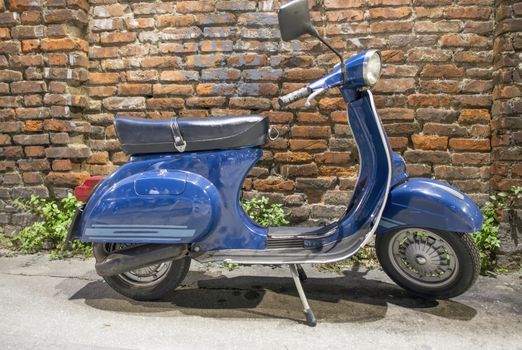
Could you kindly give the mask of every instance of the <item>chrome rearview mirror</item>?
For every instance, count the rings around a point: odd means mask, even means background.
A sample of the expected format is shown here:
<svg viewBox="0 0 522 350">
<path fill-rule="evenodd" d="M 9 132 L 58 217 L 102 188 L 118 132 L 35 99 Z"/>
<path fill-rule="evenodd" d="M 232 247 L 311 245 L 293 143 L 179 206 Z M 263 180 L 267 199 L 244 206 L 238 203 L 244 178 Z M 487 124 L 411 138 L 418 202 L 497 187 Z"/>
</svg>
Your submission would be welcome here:
<svg viewBox="0 0 522 350">
<path fill-rule="evenodd" d="M 282 6 L 281 7 L 278 13 L 278 17 L 281 35 L 284 41 L 291 41 L 305 34 L 310 34 L 315 36 L 316 31 L 311 22 L 309 10 L 308 0 L 294 0 Z"/>
</svg>

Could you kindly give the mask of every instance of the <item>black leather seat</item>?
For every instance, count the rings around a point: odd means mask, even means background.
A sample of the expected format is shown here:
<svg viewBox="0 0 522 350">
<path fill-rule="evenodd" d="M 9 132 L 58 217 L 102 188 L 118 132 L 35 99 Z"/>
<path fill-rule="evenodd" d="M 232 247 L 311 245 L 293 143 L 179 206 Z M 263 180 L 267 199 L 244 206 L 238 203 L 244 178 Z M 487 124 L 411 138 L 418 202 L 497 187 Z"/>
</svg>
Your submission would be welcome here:
<svg viewBox="0 0 522 350">
<path fill-rule="evenodd" d="M 254 116 L 196 118 L 179 118 L 175 121 L 179 128 L 179 132 L 186 143 L 185 152 L 196 151 L 232 149 L 259 146 L 265 144 L 268 137 L 269 123 L 267 117 L 254 115 Z M 116 118 L 115 123 L 116 131 L 120 141 L 123 151 L 128 154 L 169 153 L 178 152 L 174 144 L 173 120 L 156 120 L 136 118 Z"/>
</svg>

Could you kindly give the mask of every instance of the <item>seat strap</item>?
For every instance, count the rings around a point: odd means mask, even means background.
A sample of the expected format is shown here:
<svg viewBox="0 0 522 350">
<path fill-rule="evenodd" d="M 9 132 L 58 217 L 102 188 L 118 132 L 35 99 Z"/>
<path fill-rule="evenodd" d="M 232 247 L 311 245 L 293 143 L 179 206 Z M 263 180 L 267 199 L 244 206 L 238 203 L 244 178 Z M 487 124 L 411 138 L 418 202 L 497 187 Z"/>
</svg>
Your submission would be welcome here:
<svg viewBox="0 0 522 350">
<path fill-rule="evenodd" d="M 174 145 L 177 151 L 181 153 L 185 151 L 186 145 L 186 143 L 182 136 L 177 120 L 179 118 L 177 117 L 170 119 L 170 126 L 174 142 Z"/>
</svg>

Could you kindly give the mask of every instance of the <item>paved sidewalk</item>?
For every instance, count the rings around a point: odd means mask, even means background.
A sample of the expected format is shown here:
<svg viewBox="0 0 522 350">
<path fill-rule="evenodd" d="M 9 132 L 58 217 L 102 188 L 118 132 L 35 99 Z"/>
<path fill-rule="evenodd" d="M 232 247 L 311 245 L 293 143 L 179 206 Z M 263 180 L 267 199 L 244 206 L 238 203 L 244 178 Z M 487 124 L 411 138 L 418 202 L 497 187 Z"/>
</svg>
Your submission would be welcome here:
<svg viewBox="0 0 522 350">
<path fill-rule="evenodd" d="M 264 267 L 243 267 L 231 272 L 211 266 L 194 263 L 182 289 L 168 300 L 154 303 L 129 300 L 115 293 L 95 274 L 93 260 L 50 261 L 42 254 L 0 258 L 0 349 L 279 349 L 522 349 L 522 280 L 518 273 L 494 278 L 481 277 L 473 289 L 464 295 L 449 301 L 430 302 L 410 297 L 387 278 L 382 271 L 347 271 L 342 275 L 321 273 L 310 267 L 306 268 L 310 278 L 304 286 L 319 322 L 318 327 L 310 328 L 303 324 L 302 309 L 287 269 Z"/>
</svg>

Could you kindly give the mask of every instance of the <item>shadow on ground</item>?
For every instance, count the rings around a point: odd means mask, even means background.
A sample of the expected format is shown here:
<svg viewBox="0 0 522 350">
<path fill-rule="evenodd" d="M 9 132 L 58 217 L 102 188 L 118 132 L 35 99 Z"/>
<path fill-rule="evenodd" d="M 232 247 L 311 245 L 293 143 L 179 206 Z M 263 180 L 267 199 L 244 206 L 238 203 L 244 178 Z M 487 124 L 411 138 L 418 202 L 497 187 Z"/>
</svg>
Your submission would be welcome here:
<svg viewBox="0 0 522 350">
<path fill-rule="evenodd" d="M 81 299 L 88 305 L 94 308 L 110 311 L 171 316 L 178 314 L 220 318 L 256 318 L 289 319 L 299 322 L 303 320 L 302 307 L 291 277 L 267 277 L 251 276 L 227 277 L 222 276 L 217 278 L 201 272 L 190 272 L 186 279 L 187 283 L 170 297 L 156 302 L 138 302 L 124 297 L 115 292 L 102 281 L 90 282 L 70 297 L 71 301 Z M 366 278 L 366 273 L 355 270 L 345 271 L 343 276 L 328 278 L 309 278 L 303 285 L 315 314 L 320 321 L 335 322 L 370 322 L 378 320 L 385 316 L 388 304 L 392 304 L 424 313 L 454 320 L 471 320 L 477 313 L 475 309 L 452 300 L 432 301 L 413 297 L 395 285 Z"/>
</svg>

